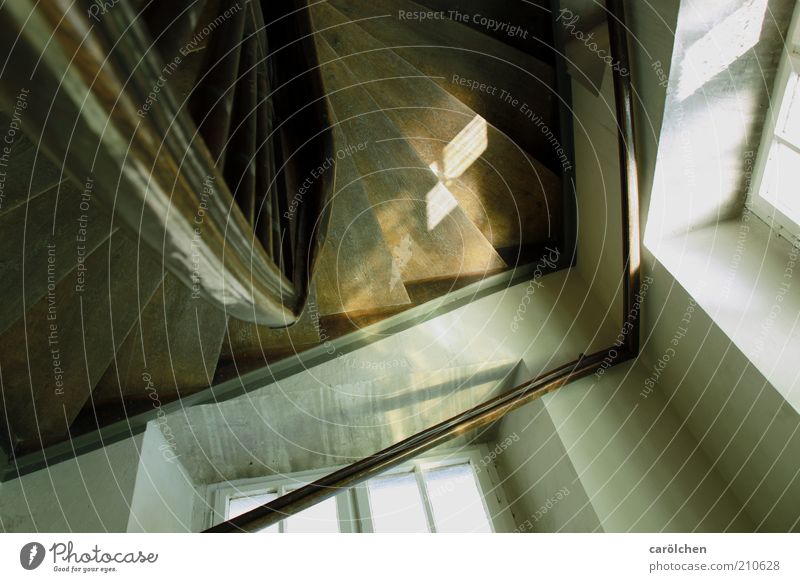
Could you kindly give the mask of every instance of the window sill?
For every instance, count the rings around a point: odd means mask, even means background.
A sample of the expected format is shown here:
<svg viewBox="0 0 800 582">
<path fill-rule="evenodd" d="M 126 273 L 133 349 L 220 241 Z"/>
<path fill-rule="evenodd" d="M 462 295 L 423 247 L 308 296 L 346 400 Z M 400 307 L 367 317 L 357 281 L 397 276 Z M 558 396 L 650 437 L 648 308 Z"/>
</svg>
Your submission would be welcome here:
<svg viewBox="0 0 800 582">
<path fill-rule="evenodd" d="M 800 382 L 797 363 L 800 359 L 800 287 L 794 281 L 795 274 L 800 274 L 800 256 L 797 249 L 754 215 L 746 211 L 742 217 L 649 244 L 649 249 L 759 371 L 796 410 L 800 413 Z"/>
</svg>

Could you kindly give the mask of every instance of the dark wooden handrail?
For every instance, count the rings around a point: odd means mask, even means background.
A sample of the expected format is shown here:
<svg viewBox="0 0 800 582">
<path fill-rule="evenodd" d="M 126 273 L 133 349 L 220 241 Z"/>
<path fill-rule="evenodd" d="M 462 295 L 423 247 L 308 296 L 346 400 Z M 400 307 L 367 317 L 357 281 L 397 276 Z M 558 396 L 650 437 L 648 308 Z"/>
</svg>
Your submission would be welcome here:
<svg viewBox="0 0 800 582">
<path fill-rule="evenodd" d="M 635 143 L 635 128 L 633 116 L 633 94 L 630 76 L 631 66 L 628 48 L 628 31 L 625 18 L 623 0 L 606 0 L 611 51 L 619 61 L 619 67 L 614 68 L 614 88 L 617 122 L 620 169 L 621 201 L 623 235 L 622 239 L 623 263 L 623 325 L 633 318 L 634 325 L 624 334 L 624 350 L 633 355 L 638 355 L 640 336 L 638 312 L 639 308 L 640 270 L 641 263 L 640 241 L 639 187 Z M 624 75 L 619 71 L 628 71 Z"/>
<path fill-rule="evenodd" d="M 621 187 L 623 228 L 622 232 L 623 272 L 623 342 L 589 355 L 581 355 L 576 360 L 540 376 L 505 393 L 412 436 L 375 454 L 325 476 L 310 484 L 295 490 L 269 503 L 206 530 L 210 532 L 251 532 L 260 530 L 338 493 L 343 489 L 365 481 L 447 440 L 493 423 L 511 411 L 536 399 L 549 392 L 601 369 L 635 358 L 639 352 L 639 312 L 640 306 L 638 176 L 635 156 L 633 107 L 630 75 L 621 75 L 618 69 L 630 71 L 623 0 L 606 0 L 612 52 L 621 65 L 614 69 L 614 80 L 622 181 Z"/>
</svg>

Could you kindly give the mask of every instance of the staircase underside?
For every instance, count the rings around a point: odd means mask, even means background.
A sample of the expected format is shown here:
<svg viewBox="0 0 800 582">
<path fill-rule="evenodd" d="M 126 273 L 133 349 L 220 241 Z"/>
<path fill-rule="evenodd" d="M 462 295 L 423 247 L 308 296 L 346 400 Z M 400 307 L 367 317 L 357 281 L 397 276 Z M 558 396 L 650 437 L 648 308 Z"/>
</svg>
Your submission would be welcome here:
<svg viewBox="0 0 800 582">
<path fill-rule="evenodd" d="M 0 212 L 5 247 L 0 280 L 4 299 L 0 312 L 0 379 L 3 391 L 2 418 L 10 448 L 19 454 L 34 451 L 197 393 L 213 385 L 314 348 L 492 276 L 536 262 L 564 240 L 564 204 L 558 157 L 545 134 L 530 120 L 533 113 L 557 133 L 555 75 L 552 66 L 509 45 L 456 22 L 418 23 L 397 19 L 397 10 L 416 11 L 424 9 L 408 0 L 332 1 L 311 6 L 317 52 L 331 120 L 335 155 L 307 178 L 312 181 L 328 171 L 335 177 L 327 239 L 321 251 L 307 304 L 297 324 L 276 330 L 232 318 L 195 296 L 115 220 L 113 210 L 94 203 L 84 212 L 80 202 L 87 191 L 71 183 L 33 144 L 22 139 L 13 149 L 18 170 Z M 168 88 L 183 99 L 191 95 L 199 60 L 193 52 Z M 90 228 L 76 264 L 76 223 L 87 211 Z M 475 79 L 498 88 L 497 94 L 468 88 L 456 79 Z M 520 101 L 514 106 L 500 98 L 500 89 Z M 48 314 L 57 313 L 56 345 Z"/>
<path fill-rule="evenodd" d="M 505 44 L 455 22 L 445 21 L 446 26 L 427 26 L 395 19 L 398 9 L 421 10 L 417 3 L 393 0 L 370 3 L 337 0 L 313 5 L 311 10 L 319 61 L 334 126 L 336 180 L 330 235 L 316 280 L 316 297 L 304 326 L 284 334 L 281 342 L 271 337 L 258 337 L 253 328 L 236 346 L 236 337 L 220 362 L 216 380 L 224 380 L 344 335 L 493 275 L 539 260 L 548 244 L 561 240 L 563 229 L 563 194 L 551 143 L 543 143 L 541 130 L 499 98 L 452 83 L 453 70 L 462 78 L 479 78 L 526 97 L 526 106 L 557 127 L 553 68 Z M 524 79 L 517 73 L 523 68 L 531 73 Z"/>
</svg>

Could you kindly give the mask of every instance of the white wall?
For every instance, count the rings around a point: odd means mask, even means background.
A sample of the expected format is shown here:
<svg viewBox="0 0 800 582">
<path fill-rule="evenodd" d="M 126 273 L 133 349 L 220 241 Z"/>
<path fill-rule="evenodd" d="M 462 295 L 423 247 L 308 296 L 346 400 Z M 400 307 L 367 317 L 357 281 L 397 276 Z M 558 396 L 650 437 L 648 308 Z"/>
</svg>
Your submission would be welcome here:
<svg viewBox="0 0 800 582">
<path fill-rule="evenodd" d="M 579 82 L 577 74 L 572 78 L 573 118 L 575 141 L 575 154 L 577 209 L 577 264 L 575 271 L 586 283 L 585 293 L 592 296 L 606 310 L 608 319 L 617 329 L 621 324 L 621 280 L 622 264 L 620 178 L 617 132 L 613 83 L 608 66 L 604 64 L 605 74 L 600 86 L 600 94 L 595 94 Z M 594 54 L 591 59 L 599 60 Z"/>
<path fill-rule="evenodd" d="M 510 414 L 498 424 L 494 443 L 511 437 L 515 442 L 497 458 L 497 467 L 517 524 L 529 523 L 531 531 L 554 532 L 633 531 L 750 531 L 753 527 L 749 515 L 697 438 L 687 426 L 679 412 L 659 388 L 649 391 L 644 388 L 650 366 L 648 359 L 608 369 L 600 378 L 593 376 L 580 380 Z M 569 492 L 565 497 L 559 496 L 558 491 Z"/>
<path fill-rule="evenodd" d="M 607 531 L 697 531 L 748 530 L 748 519 L 739 513 L 740 503 L 726 490 L 725 483 L 712 467 L 703 450 L 684 426 L 681 419 L 660 392 L 654 391 L 645 398 L 640 392 L 645 376 L 645 365 L 633 364 L 613 368 L 598 383 L 594 377 L 586 378 L 547 399 L 545 404 L 600 520 L 601 527 Z"/>
<path fill-rule="evenodd" d="M 733 288 L 739 279 L 762 280 L 766 256 L 761 255 L 754 270 L 745 259 L 760 244 L 749 228 L 741 258 L 738 254 L 736 237 L 725 236 L 730 230 L 723 219 L 742 211 L 749 151 L 757 146 L 779 52 L 781 33 L 788 25 L 792 0 L 749 3 L 766 9 L 766 17 L 755 48 L 734 61 L 725 71 L 712 77 L 693 97 L 678 95 L 684 69 L 696 64 L 685 58 L 690 48 L 744 4 L 731 0 L 712 3 L 681 1 L 673 0 L 661 4 L 629 2 L 632 25 L 637 34 L 634 80 L 639 101 L 635 116 L 640 120 L 638 150 L 643 202 L 644 268 L 655 280 L 644 307 L 643 361 L 649 362 L 648 376 L 658 374 L 658 385 L 725 482 L 727 491 L 736 497 L 754 528 L 761 531 L 785 531 L 798 528 L 800 497 L 798 433 L 800 418 L 784 398 L 791 390 L 794 364 L 783 359 L 776 368 L 763 362 L 797 349 L 797 328 L 779 338 L 767 333 L 765 353 L 745 355 L 739 348 L 749 344 L 736 335 L 762 336 L 761 322 L 750 316 L 775 299 L 749 287 L 745 294 Z M 652 71 L 651 61 L 671 59 L 676 34 L 673 63 L 666 69 L 670 79 L 669 96 Z M 685 236 L 664 238 L 668 233 L 694 228 Z M 780 394 L 763 376 L 770 373 L 772 381 L 782 383 Z M 704 290 L 699 283 L 713 272 L 716 277 Z M 721 49 L 735 48 L 735 43 L 719 38 Z M 672 18 L 661 22 L 655 10 L 666 11 Z M 722 251 L 723 268 L 719 269 L 713 255 Z M 679 264 L 694 264 L 695 268 L 682 273 Z M 691 309 L 690 325 L 680 323 Z M 667 353 L 671 359 L 666 366 L 659 363 Z M 754 368 L 751 358 L 755 358 L 763 373 Z M 741 297 L 748 294 L 752 309 Z M 726 33 L 738 35 L 737 26 Z"/>
<path fill-rule="evenodd" d="M 669 362 L 660 372 L 658 387 L 665 393 L 732 492 L 739 500 L 756 529 L 760 531 L 799 531 L 800 522 L 800 415 L 764 377 L 699 305 L 693 313 L 688 332 L 680 341 Z M 676 322 L 683 318 L 692 299 L 664 268 L 653 270 L 653 276 L 662 283 L 654 287 L 646 310 L 650 321 L 656 322 L 648 341 L 649 373 L 654 373 L 658 360 L 671 344 Z"/>
<path fill-rule="evenodd" d="M 96 531 L 122 532 L 126 530 L 139 457 L 138 451 L 143 438 L 138 437 L 116 443 L 104 448 L 5 483 L 0 490 L 0 526 L 6 532 L 92 532 Z"/>
<path fill-rule="evenodd" d="M 166 440 L 156 425 L 152 422 L 144 434 L 24 476 L 0 485 L 0 529 L 9 532 L 153 532 L 198 531 L 200 516 L 193 512 L 202 508 L 202 499 L 188 478 L 179 460 L 165 453 Z"/>
<path fill-rule="evenodd" d="M 496 448 L 494 443 L 511 442 L 510 446 L 497 456 L 495 464 L 506 498 L 510 505 L 514 521 L 523 531 L 542 532 L 581 532 L 594 531 L 599 525 L 599 520 L 578 477 L 570 458 L 546 408 L 543 400 L 538 400 L 509 414 L 499 424 L 487 445 L 491 449 Z"/>
<path fill-rule="evenodd" d="M 202 509 L 205 499 L 203 493 L 197 490 L 184 468 L 179 457 L 175 457 L 175 453 L 155 423 L 150 423 L 145 433 L 143 443 L 127 527 L 127 532 L 183 532 L 200 531 L 199 519 L 195 513 L 195 508 Z"/>
</svg>

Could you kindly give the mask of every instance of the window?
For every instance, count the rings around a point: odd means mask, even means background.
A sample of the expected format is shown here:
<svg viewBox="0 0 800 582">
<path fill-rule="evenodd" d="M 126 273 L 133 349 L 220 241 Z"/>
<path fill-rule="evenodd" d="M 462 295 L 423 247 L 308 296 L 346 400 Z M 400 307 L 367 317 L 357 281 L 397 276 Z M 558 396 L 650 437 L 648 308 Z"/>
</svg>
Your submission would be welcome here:
<svg viewBox="0 0 800 582">
<path fill-rule="evenodd" d="M 294 478 L 272 479 L 260 482 L 250 480 L 239 487 L 230 484 L 224 489 L 220 489 L 216 494 L 218 501 L 215 513 L 230 518 L 235 517 L 273 500 L 315 479 L 311 474 L 305 474 L 306 480 L 299 480 Z M 339 496 L 324 501 L 263 530 L 266 533 L 337 533 L 351 530 L 342 528 L 340 513 L 343 517 L 348 514 L 347 499 Z"/>
<path fill-rule="evenodd" d="M 764 220 L 782 235 L 795 244 L 800 241 L 800 191 L 798 187 L 800 180 L 800 75 L 800 33 L 798 21 L 800 13 L 796 6 L 787 36 L 785 50 L 778 69 L 770 110 L 753 172 L 753 177 L 748 190 L 748 208 Z"/>
<path fill-rule="evenodd" d="M 513 527 L 492 466 L 482 460 L 489 458 L 481 446 L 465 450 L 421 458 L 393 469 L 360 485 L 345 491 L 262 531 L 274 533 L 315 532 L 358 532 L 397 533 L 401 532 L 486 533 L 497 531 L 511 531 Z M 227 482 L 208 487 L 209 506 L 214 509 L 209 516 L 209 525 L 226 518 L 235 517 L 316 479 L 332 470 L 308 472 L 273 478 L 244 480 L 235 483 Z"/>
</svg>

